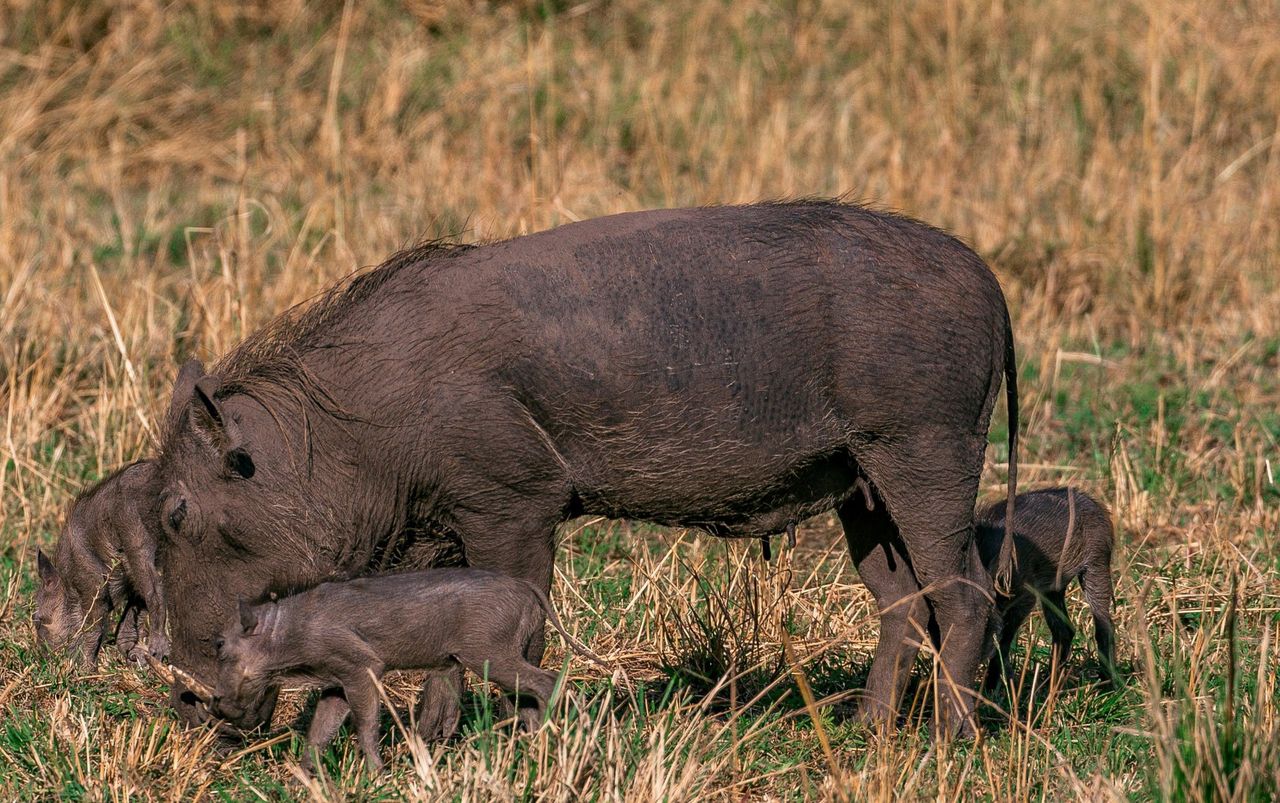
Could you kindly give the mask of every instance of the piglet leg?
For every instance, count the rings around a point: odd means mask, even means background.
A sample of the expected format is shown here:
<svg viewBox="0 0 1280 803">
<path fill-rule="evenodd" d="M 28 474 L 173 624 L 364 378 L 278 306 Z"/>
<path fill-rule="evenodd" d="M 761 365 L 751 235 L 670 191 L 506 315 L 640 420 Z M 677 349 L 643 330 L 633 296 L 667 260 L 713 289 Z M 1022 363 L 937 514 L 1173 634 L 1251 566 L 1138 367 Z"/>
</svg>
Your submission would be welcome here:
<svg viewBox="0 0 1280 803">
<path fill-rule="evenodd" d="M 1052 636 L 1052 651 L 1051 668 L 1055 674 L 1064 672 L 1070 653 L 1075 630 L 1065 612 L 1065 594 L 1061 590 L 1044 593 L 1041 607 Z"/>
<path fill-rule="evenodd" d="M 317 704 L 308 732 L 302 760 L 302 767 L 308 774 L 312 773 L 320 755 L 331 742 L 350 712 L 350 708 L 341 688 L 330 688 L 323 690 Z"/>
<path fill-rule="evenodd" d="M 135 654 L 138 644 L 140 611 L 138 605 L 131 602 L 124 608 L 116 633 L 116 645 L 122 656 L 127 659 L 132 660 L 140 664 L 145 663 L 140 655 Z"/>
<path fill-rule="evenodd" d="M 421 694 L 417 727 L 418 736 L 427 741 L 449 738 L 457 731 L 460 718 L 460 700 L 464 670 L 461 664 L 456 663 L 448 669 L 433 671 L 425 681 Z"/>
<path fill-rule="evenodd" d="M 353 718 L 359 743 L 365 757 L 367 767 L 374 773 L 384 772 L 384 765 L 379 753 L 380 730 L 379 725 L 380 701 L 374 673 L 363 667 L 353 672 L 354 676 L 343 681 L 343 690 Z"/>
</svg>

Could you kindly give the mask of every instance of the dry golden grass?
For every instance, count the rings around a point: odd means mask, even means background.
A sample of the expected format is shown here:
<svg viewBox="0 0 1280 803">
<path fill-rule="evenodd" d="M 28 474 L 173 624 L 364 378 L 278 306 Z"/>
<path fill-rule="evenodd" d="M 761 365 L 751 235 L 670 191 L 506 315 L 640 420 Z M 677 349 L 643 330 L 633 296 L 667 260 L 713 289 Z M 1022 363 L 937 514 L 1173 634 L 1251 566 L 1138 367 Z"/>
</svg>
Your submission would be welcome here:
<svg viewBox="0 0 1280 803">
<path fill-rule="evenodd" d="M 654 2 L 323 2 L 188 2 L 0 1 L 0 692 L 0 795 L 7 797 L 345 797 L 614 799 L 1083 797 L 1268 798 L 1280 787 L 1276 694 L 1280 503 L 1280 11 L 1273 2 L 948 2 L 907 4 Z M 845 699 L 823 710 L 829 757 L 789 675 L 749 704 L 782 666 L 781 612 L 790 612 L 796 651 L 819 698 L 860 684 L 877 630 L 871 600 L 850 571 L 833 521 L 809 522 L 787 572 L 759 563 L 754 546 L 606 523 L 567 527 L 555 595 L 567 623 L 619 667 L 614 677 L 574 660 L 574 694 L 539 735 L 515 739 L 478 712 L 460 743 L 426 747 L 391 738 L 394 775 L 384 786 L 359 776 L 351 744 L 337 753 L 328 778 L 305 787 L 291 773 L 288 741 L 218 752 L 209 733 L 175 726 L 154 677 L 108 662 L 99 677 L 79 678 L 35 651 L 29 622 L 33 548 L 53 541 L 73 492 L 117 464 L 146 452 L 180 359 L 216 356 L 285 307 L 405 244 L 431 235 L 483 241 L 627 209 L 838 194 L 902 210 L 960 234 L 991 262 L 1007 291 L 1019 342 L 1028 482 L 1073 481 L 1107 499 L 1121 524 L 1118 618 L 1129 687 L 1110 695 L 1090 685 L 1086 643 L 1063 690 L 1044 694 L 1044 639 L 1036 635 L 1015 723 L 989 708 L 989 737 L 973 745 L 934 746 L 922 727 L 875 739 L 848 721 Z M 717 690 L 687 673 L 709 652 L 747 674 Z M 1003 450 L 994 446 L 987 492 L 1001 491 Z M 730 635 L 715 645 L 700 620 Z"/>
</svg>

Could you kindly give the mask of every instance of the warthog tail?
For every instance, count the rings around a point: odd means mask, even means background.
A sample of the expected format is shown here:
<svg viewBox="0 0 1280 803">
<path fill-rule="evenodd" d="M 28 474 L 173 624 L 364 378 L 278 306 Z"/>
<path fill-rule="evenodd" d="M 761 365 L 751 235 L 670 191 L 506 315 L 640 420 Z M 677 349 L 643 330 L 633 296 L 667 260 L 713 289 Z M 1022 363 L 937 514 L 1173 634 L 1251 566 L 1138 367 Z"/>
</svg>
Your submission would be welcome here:
<svg viewBox="0 0 1280 803">
<path fill-rule="evenodd" d="M 563 626 L 545 593 L 530 581 L 526 582 L 533 591 L 544 613 L 554 628 L 570 647 L 573 651 L 597 664 L 603 668 L 612 671 L 613 667 L 609 666 L 605 661 L 568 632 Z"/>
<path fill-rule="evenodd" d="M 1017 491 L 1017 461 L 1019 418 L 1018 413 L 1017 367 L 1011 322 L 1006 311 L 1005 322 L 1005 332 L 1006 342 L 1003 368 L 1006 392 L 1008 419 L 1008 495 L 1006 505 L 1004 537 L 1001 546 L 995 579 L 996 592 L 1007 595 L 1012 593 L 1012 580 L 1016 562 L 1013 533 L 1015 506 Z"/>
</svg>

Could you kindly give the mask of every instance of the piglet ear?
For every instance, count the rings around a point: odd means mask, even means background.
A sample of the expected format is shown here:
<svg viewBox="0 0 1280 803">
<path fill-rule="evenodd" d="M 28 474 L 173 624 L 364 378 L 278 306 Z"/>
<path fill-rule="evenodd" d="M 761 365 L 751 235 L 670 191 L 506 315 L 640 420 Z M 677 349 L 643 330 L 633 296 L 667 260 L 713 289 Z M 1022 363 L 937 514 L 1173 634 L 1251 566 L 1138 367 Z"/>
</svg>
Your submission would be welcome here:
<svg viewBox="0 0 1280 803">
<path fill-rule="evenodd" d="M 50 586 L 60 581 L 60 577 L 52 562 L 45 554 L 42 550 L 38 549 L 37 554 L 37 563 L 39 576 L 43 585 Z"/>
<path fill-rule="evenodd" d="M 254 606 L 242 598 L 239 602 L 239 617 L 242 630 L 245 635 L 251 634 L 257 628 L 258 622 L 258 616 Z"/>
</svg>

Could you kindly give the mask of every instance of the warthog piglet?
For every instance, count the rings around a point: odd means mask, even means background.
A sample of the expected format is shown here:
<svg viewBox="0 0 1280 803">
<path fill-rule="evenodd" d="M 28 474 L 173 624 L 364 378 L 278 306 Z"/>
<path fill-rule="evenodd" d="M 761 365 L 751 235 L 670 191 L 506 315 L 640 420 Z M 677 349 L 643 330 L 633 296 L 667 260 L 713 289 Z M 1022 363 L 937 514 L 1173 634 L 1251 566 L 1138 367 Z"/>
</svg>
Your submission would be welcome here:
<svg viewBox="0 0 1280 803">
<path fill-rule="evenodd" d="M 1039 598 L 1053 640 L 1052 663 L 1057 670 L 1065 666 L 1075 633 L 1065 609 L 1065 590 L 1073 580 L 1078 580 L 1093 618 L 1100 659 L 1109 682 L 1115 682 L 1114 639 L 1111 612 L 1113 597 L 1111 562 L 1114 534 L 1111 518 L 1105 506 L 1078 489 L 1061 487 L 1021 493 L 1015 497 L 1014 536 L 1016 563 L 1011 595 L 998 598 L 997 611 L 1001 624 L 998 640 L 999 654 L 991 657 L 984 686 L 989 690 L 999 685 L 1001 664 L 1010 673 L 1009 651 L 1017 632 Z M 1006 499 L 981 507 L 976 517 L 976 539 L 984 563 L 993 570 L 1004 534 Z"/>
<path fill-rule="evenodd" d="M 122 653 L 127 655 L 137 646 L 139 610 L 145 607 L 149 621 L 148 647 L 154 656 L 162 659 L 167 653 L 164 601 L 156 563 L 156 538 L 143 521 L 154 464 L 142 460 L 116 471 L 76 499 L 52 558 L 39 551 L 37 557 L 40 584 L 37 589 L 34 622 L 38 639 L 52 649 L 73 652 L 89 665 L 96 664 L 98 652 L 118 614 L 121 619 L 116 641 Z"/>
<path fill-rule="evenodd" d="M 422 699 L 422 721 L 441 718 L 436 708 L 446 708 L 444 733 L 456 728 L 462 668 L 485 676 L 518 700 L 521 723 L 533 730 L 539 725 L 558 677 L 530 660 L 530 650 L 547 619 L 574 650 L 599 660 L 564 630 L 544 594 L 527 581 L 477 569 L 434 569 L 326 583 L 304 592 L 255 606 L 241 602 L 239 620 L 228 627 L 216 644 L 219 670 L 212 711 L 235 723 L 257 708 L 263 695 L 283 680 L 320 684 L 323 690 L 308 732 L 304 766 L 310 768 L 315 754 L 330 742 L 349 713 L 353 714 L 359 743 L 372 770 L 383 768 L 378 752 L 380 703 L 377 682 L 387 670 L 421 669 L 452 679 L 452 700 Z"/>
</svg>

